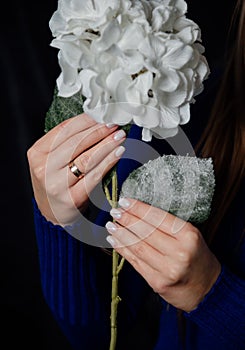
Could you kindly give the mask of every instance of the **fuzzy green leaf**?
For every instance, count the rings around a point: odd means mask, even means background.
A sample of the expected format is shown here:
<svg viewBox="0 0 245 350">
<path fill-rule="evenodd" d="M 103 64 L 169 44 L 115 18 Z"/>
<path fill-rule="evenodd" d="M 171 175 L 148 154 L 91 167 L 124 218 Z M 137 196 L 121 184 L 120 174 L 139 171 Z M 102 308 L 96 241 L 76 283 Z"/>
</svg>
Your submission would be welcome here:
<svg viewBox="0 0 245 350">
<path fill-rule="evenodd" d="M 169 212 L 176 216 L 196 224 L 206 221 L 210 213 L 212 200 L 215 188 L 215 179 L 212 158 L 201 158 L 189 156 L 165 155 L 149 161 L 133 171 L 129 175 L 122 185 L 120 197 L 130 197 L 144 202 Z"/>
<path fill-rule="evenodd" d="M 66 98 L 58 96 L 58 89 L 55 85 L 53 100 L 48 111 L 47 111 L 45 119 L 45 130 L 44 128 L 45 133 L 46 133 L 54 127 L 63 121 L 79 114 L 83 113 L 83 107 L 84 97 L 79 93 L 76 94 L 70 97 Z"/>
</svg>

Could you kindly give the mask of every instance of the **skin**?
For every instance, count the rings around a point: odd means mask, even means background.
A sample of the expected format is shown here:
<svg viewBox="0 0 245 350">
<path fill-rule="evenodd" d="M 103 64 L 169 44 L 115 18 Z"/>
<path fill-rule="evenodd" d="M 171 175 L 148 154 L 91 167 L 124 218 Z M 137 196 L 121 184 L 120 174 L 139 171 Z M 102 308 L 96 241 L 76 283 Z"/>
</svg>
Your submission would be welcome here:
<svg viewBox="0 0 245 350">
<path fill-rule="evenodd" d="M 121 255 L 139 272 L 153 289 L 157 293 L 169 303 L 177 308 L 189 312 L 195 309 L 214 284 L 220 272 L 221 268 L 220 264 L 207 246 L 199 230 L 191 224 L 182 220 L 171 214 L 142 202 L 127 198 L 120 202 L 124 208 L 112 209 L 111 214 L 114 218 L 115 222 L 106 223 L 106 227 L 111 236 L 108 236 L 108 241 L 114 248 Z"/>
<path fill-rule="evenodd" d="M 110 212 L 115 222 L 107 223 L 106 227 L 109 233 L 108 241 L 143 277 L 153 289 L 157 293 L 168 302 L 178 308 L 188 312 L 195 309 L 214 284 L 221 270 L 220 264 L 207 246 L 198 229 L 192 225 L 162 210 L 131 199 L 119 203 L 121 207 Z M 125 135 L 115 126 L 109 127 L 97 123 L 85 114 L 81 114 L 58 125 L 37 141 L 27 152 L 32 184 L 35 198 L 40 211 L 47 220 L 62 226 L 72 223 L 85 209 L 90 194 L 103 177 L 118 161 L 124 150 L 121 145 L 125 140 Z M 71 172 L 68 165 L 72 159 L 85 176 L 79 179 Z"/>
<path fill-rule="evenodd" d="M 117 163 L 120 158 L 116 153 L 124 150 L 120 145 L 125 139 L 125 134 L 118 141 L 118 134 L 115 141 L 114 137 L 119 132 L 118 126 L 109 127 L 97 123 L 91 118 L 85 114 L 81 114 L 58 125 L 41 138 L 28 150 L 27 154 L 30 170 L 32 185 L 36 201 L 40 211 L 47 220 L 62 226 L 72 223 L 85 209 L 90 193 L 101 180 L 103 175 L 107 172 Z M 79 180 L 70 170 L 68 164 L 72 159 L 77 167 L 87 175 Z"/>
</svg>

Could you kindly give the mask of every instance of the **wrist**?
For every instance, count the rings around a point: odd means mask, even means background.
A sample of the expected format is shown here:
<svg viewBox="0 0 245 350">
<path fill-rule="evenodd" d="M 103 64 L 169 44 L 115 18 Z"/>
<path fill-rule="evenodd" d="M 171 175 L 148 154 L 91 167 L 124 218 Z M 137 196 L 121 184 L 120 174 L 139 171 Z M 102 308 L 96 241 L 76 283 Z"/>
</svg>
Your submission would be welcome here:
<svg viewBox="0 0 245 350">
<path fill-rule="evenodd" d="M 196 301 L 193 303 L 189 302 L 191 303 L 182 310 L 188 313 L 189 313 L 193 311 L 198 308 L 199 304 L 204 300 L 211 290 L 215 284 L 221 272 L 222 268 L 220 263 L 214 255 L 212 266 L 208 271 L 209 278 L 204 281 L 206 283 L 202 283 L 202 281 L 200 281 L 198 287 L 197 285 L 196 297 Z"/>
</svg>

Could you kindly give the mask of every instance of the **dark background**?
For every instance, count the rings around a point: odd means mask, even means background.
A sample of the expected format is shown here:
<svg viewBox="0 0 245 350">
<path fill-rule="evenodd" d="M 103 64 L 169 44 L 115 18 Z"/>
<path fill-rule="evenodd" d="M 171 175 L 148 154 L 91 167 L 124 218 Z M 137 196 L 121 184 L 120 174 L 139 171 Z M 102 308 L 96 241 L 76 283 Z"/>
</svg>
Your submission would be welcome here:
<svg viewBox="0 0 245 350">
<path fill-rule="evenodd" d="M 51 102 L 55 81 L 59 73 L 59 69 L 57 61 L 57 50 L 49 46 L 52 39 L 48 23 L 57 6 L 57 0 L 23 1 L 12 0 L 2 9 L 1 24 L 0 78 L 1 96 L 1 162 L 1 212 L 0 277 L 0 315 L 2 325 L 0 335 L 1 346 L 6 341 L 5 349 L 11 349 L 17 346 L 29 349 L 70 349 L 69 345 L 54 321 L 51 313 L 42 296 L 39 274 L 38 257 L 32 213 L 32 192 L 26 155 L 27 149 L 43 134 L 45 114 Z M 202 30 L 202 37 L 211 70 L 224 57 L 230 19 L 235 0 L 209 0 L 203 1 L 193 0 L 188 2 L 188 16 L 198 23 Z"/>
</svg>

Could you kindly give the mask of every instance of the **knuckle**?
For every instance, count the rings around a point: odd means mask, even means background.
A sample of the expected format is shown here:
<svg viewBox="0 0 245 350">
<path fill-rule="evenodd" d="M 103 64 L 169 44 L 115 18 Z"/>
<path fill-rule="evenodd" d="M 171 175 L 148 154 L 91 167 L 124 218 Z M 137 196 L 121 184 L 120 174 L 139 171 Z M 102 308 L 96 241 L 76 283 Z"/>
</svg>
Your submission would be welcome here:
<svg viewBox="0 0 245 350">
<path fill-rule="evenodd" d="M 185 222 L 183 229 L 186 231 L 192 231 L 193 227 L 191 223 L 189 222 Z"/>
<path fill-rule="evenodd" d="M 197 230 L 192 230 L 190 236 L 191 236 L 190 239 L 191 239 L 190 242 L 190 246 L 192 251 L 196 251 L 200 247 L 202 239 L 200 232 Z"/>
<path fill-rule="evenodd" d="M 167 287 L 165 281 L 161 279 L 157 278 L 156 278 L 151 284 L 154 291 L 155 292 L 159 294 L 164 294 L 166 291 Z"/>
<path fill-rule="evenodd" d="M 191 243 L 198 244 L 200 240 L 200 232 L 191 225 L 189 225 L 185 230 L 183 233 L 183 241 L 187 242 L 188 244 Z"/>
<path fill-rule="evenodd" d="M 71 120 L 68 119 L 61 122 L 61 123 L 57 125 L 56 132 L 56 138 L 58 138 L 62 136 L 63 137 L 69 135 L 69 130 L 71 129 L 67 126 L 69 125 L 70 127 Z"/>
<path fill-rule="evenodd" d="M 33 163 L 37 158 L 37 153 L 34 147 L 33 146 L 29 148 L 26 153 L 27 159 L 29 163 L 29 165 L 32 165 Z"/>
<path fill-rule="evenodd" d="M 71 123 L 74 119 L 75 118 L 71 118 L 67 119 L 59 123 L 57 127 L 58 130 L 66 129 L 66 133 L 69 128 L 67 128 L 68 124 L 72 124 Z"/>
<path fill-rule="evenodd" d="M 145 249 L 143 245 L 142 244 L 138 244 L 136 245 L 135 245 L 134 249 L 133 249 L 136 256 L 140 258 L 143 258 L 144 257 L 146 252 L 145 253 Z"/>
<path fill-rule="evenodd" d="M 78 163 L 80 164 L 77 165 L 81 171 L 86 173 L 88 167 L 90 162 L 90 158 L 88 154 L 85 153 L 78 159 Z"/>
<path fill-rule="evenodd" d="M 168 276 L 169 284 L 172 285 L 176 284 L 180 281 L 181 277 L 181 272 L 179 267 L 177 266 L 171 266 L 169 270 Z"/>
<path fill-rule="evenodd" d="M 61 198 L 59 195 L 60 195 L 60 191 L 56 183 L 52 183 L 52 184 L 49 183 L 46 189 L 48 197 L 50 196 L 54 198 L 59 198 L 59 202 Z"/>
<path fill-rule="evenodd" d="M 96 136 L 99 140 L 100 139 L 104 138 L 105 134 L 105 129 L 103 125 L 101 127 L 101 125 L 97 127 L 96 132 Z"/>
<path fill-rule="evenodd" d="M 181 249 L 176 252 L 178 260 L 182 263 L 186 264 L 184 265 L 189 265 L 191 260 L 191 256 L 189 252 L 190 251 L 188 251 L 184 249 Z"/>
<path fill-rule="evenodd" d="M 37 180 L 42 181 L 46 178 L 45 177 L 46 167 L 43 165 L 39 165 L 41 166 L 37 166 L 32 169 L 33 173 L 33 174 Z"/>
<path fill-rule="evenodd" d="M 136 257 L 134 256 L 129 255 L 125 254 L 125 257 L 128 261 L 133 267 L 134 269 L 135 267 L 136 271 L 139 265 L 139 263 Z"/>
<path fill-rule="evenodd" d="M 29 162 L 32 160 L 33 152 L 33 148 L 31 147 L 27 150 L 26 155 Z"/>
<path fill-rule="evenodd" d="M 199 230 L 195 228 L 192 227 L 192 240 L 196 241 L 194 242 L 199 242 L 201 240 L 201 236 Z"/>
<path fill-rule="evenodd" d="M 126 212 L 122 215 L 121 222 L 124 226 L 129 227 L 131 225 L 131 221 L 129 216 Z"/>
<path fill-rule="evenodd" d="M 95 141 L 97 142 L 104 138 L 105 136 L 105 129 L 103 125 L 95 125 L 97 126 L 93 127 L 89 133 L 89 136 L 92 136 Z"/>
</svg>

